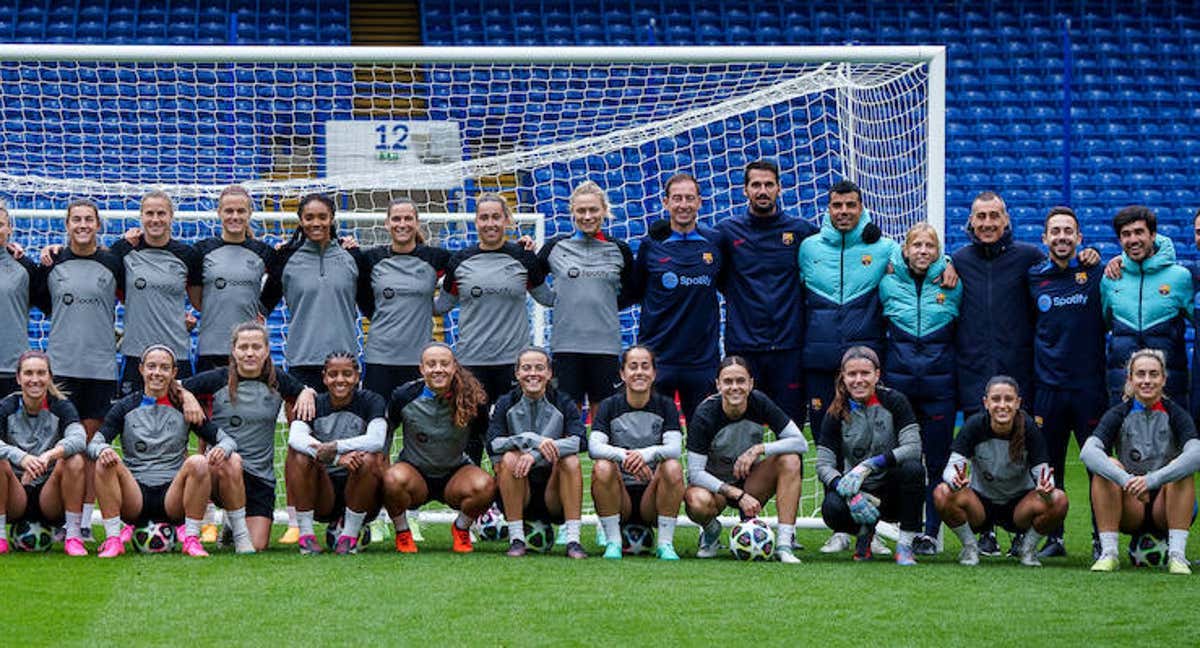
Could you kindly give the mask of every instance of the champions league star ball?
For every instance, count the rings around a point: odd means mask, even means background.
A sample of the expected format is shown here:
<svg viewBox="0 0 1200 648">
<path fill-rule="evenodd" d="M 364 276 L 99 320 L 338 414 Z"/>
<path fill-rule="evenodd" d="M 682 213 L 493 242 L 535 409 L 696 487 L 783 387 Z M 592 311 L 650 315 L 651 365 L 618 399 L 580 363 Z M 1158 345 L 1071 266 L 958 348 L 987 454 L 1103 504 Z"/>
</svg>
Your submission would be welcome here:
<svg viewBox="0 0 1200 648">
<path fill-rule="evenodd" d="M 773 555 L 775 547 L 775 536 L 773 530 L 765 522 L 758 518 L 752 518 L 740 522 L 731 529 L 730 536 L 730 548 L 734 557 L 740 560 L 757 561 L 769 560 Z"/>
<path fill-rule="evenodd" d="M 12 525 L 11 537 L 16 548 L 26 552 L 44 552 L 49 550 L 53 543 L 52 531 L 38 522 L 30 521 L 21 521 Z"/>
<path fill-rule="evenodd" d="M 545 522 L 539 521 L 524 521 L 525 542 L 528 548 L 541 553 L 545 553 L 551 550 L 554 545 L 555 539 L 555 534 L 553 526 Z"/>
<path fill-rule="evenodd" d="M 170 524 L 157 522 L 151 522 L 134 530 L 132 541 L 134 546 L 139 552 L 151 554 L 171 552 L 174 547 L 176 540 L 175 528 Z"/>
<path fill-rule="evenodd" d="M 637 524 L 627 524 L 622 526 L 621 530 L 622 542 L 622 553 L 629 555 L 639 555 L 650 551 L 653 546 L 654 540 L 654 533 L 649 527 Z"/>
<path fill-rule="evenodd" d="M 477 523 L 479 536 L 482 540 L 492 542 L 502 541 L 508 539 L 508 531 L 507 522 L 499 508 L 495 504 L 478 518 Z"/>
<path fill-rule="evenodd" d="M 1142 534 L 1131 538 L 1127 551 L 1131 562 L 1134 567 L 1158 567 L 1166 564 L 1168 550 L 1167 543 L 1151 534 Z"/>
</svg>

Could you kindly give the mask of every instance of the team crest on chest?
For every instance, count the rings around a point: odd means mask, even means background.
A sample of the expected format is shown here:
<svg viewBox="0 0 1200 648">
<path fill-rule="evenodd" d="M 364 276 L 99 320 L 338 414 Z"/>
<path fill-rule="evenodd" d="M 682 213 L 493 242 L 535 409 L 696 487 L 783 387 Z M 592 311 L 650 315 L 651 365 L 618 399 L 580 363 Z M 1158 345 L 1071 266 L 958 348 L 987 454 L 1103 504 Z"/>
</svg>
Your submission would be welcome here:
<svg viewBox="0 0 1200 648">
<path fill-rule="evenodd" d="M 861 257 L 861 262 L 863 266 L 869 266 L 873 263 L 873 258 L 870 254 L 866 254 Z"/>
<path fill-rule="evenodd" d="M 1087 283 L 1088 277 L 1086 272 L 1077 272 L 1075 275 L 1075 280 L 1078 285 L 1083 285 Z"/>
<path fill-rule="evenodd" d="M 1163 284 L 1159 286 L 1158 291 L 1161 295 L 1166 296 L 1170 294 L 1171 290 L 1169 284 Z"/>
<path fill-rule="evenodd" d="M 1036 424 L 1040 427 L 1044 425 L 1044 420 L 1042 416 L 1034 416 Z"/>
<path fill-rule="evenodd" d="M 812 398 L 810 402 L 811 407 L 818 410 L 823 409 L 823 403 L 822 399 L 818 398 Z"/>
<path fill-rule="evenodd" d="M 939 292 L 936 296 L 936 301 L 939 305 L 943 305 L 946 301 L 946 297 L 945 293 Z"/>
<path fill-rule="evenodd" d="M 712 252 L 703 252 L 702 257 L 703 261 L 707 264 L 712 264 L 714 259 Z"/>
<path fill-rule="evenodd" d="M 794 241 L 794 232 L 782 232 L 782 243 L 787 246 L 793 245 Z"/>
</svg>

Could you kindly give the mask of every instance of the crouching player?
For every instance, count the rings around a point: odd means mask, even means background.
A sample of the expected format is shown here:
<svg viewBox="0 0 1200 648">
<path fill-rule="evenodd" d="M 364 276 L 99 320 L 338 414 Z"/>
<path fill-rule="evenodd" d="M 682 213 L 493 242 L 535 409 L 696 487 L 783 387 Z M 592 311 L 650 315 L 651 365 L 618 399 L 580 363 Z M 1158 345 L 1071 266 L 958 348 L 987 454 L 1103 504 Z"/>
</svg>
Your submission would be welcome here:
<svg viewBox="0 0 1200 648">
<path fill-rule="evenodd" d="M 580 515 L 583 508 L 583 474 L 579 466 L 579 451 L 583 443 L 584 429 L 574 399 L 550 387 L 550 355 L 541 349 L 531 348 L 523 351 L 517 359 L 516 370 L 518 388 L 500 397 L 488 426 L 487 445 L 508 526 L 508 555 L 515 558 L 525 555 L 525 517 L 558 524 L 567 523 L 567 557 L 587 559 L 587 553 L 579 542 Z"/>
<path fill-rule="evenodd" d="M 653 390 L 656 374 L 655 357 L 647 347 L 634 345 L 628 348 L 620 358 L 620 374 L 625 389 L 601 401 L 593 418 L 588 447 L 589 454 L 593 460 L 592 494 L 597 514 L 606 538 L 604 557 L 609 560 L 622 558 L 621 523 L 648 524 L 653 519 L 657 520 L 657 557 L 663 560 L 679 560 L 672 541 L 684 488 L 683 470 L 680 463 L 682 439 L 679 423 L 679 413 L 672 400 Z"/>
<path fill-rule="evenodd" d="M 297 419 L 291 423 L 285 465 L 287 487 L 296 510 L 300 534 L 298 545 L 301 554 L 316 554 L 322 551 L 313 531 L 314 520 L 331 523 L 343 522 L 334 549 L 338 555 L 357 553 L 359 535 L 368 513 L 378 511 L 380 506 L 380 484 L 386 461 L 384 450 L 388 426 L 385 418 L 386 406 L 383 398 L 372 392 L 358 389 L 360 374 L 357 358 L 349 352 L 333 352 L 326 357 L 321 376 L 327 391 L 316 398 L 315 415 L 310 423 Z"/>
<path fill-rule="evenodd" d="M 486 391 L 472 374 L 458 363 L 451 348 L 443 343 L 435 342 L 426 346 L 420 357 L 421 380 L 410 382 L 394 389 L 388 405 L 388 422 L 390 430 L 402 425 L 402 450 L 384 477 L 384 503 L 396 529 L 395 548 L 400 553 L 416 553 L 417 549 L 405 513 L 434 499 L 460 511 L 451 528 L 454 553 L 470 553 L 473 549 L 469 526 L 493 503 L 495 492 L 495 481 L 467 457 L 466 450 L 470 440 L 485 437 L 488 420 Z"/>
<path fill-rule="evenodd" d="M 687 516 L 702 528 L 696 557 L 709 558 L 716 556 L 721 527 L 717 517 L 727 507 L 736 507 L 743 518 L 757 516 L 773 494 L 777 498 L 778 532 L 775 556 L 783 563 L 799 563 L 793 552 L 794 529 L 801 491 L 801 455 L 808 450 L 807 443 L 797 425 L 762 392 L 756 391 L 746 361 L 739 356 L 727 356 L 720 365 L 716 382 L 718 394 L 708 398 L 699 405 L 689 424 L 687 449 L 689 486 L 684 495 Z M 763 443 L 764 427 L 769 427 L 777 438 L 774 442 Z"/>
<path fill-rule="evenodd" d="M 86 441 L 86 434 L 74 407 L 54 385 L 48 356 L 40 351 L 25 351 L 16 362 L 16 382 L 20 391 L 0 400 L 0 554 L 8 553 L 5 524 L 25 520 L 54 524 L 66 523 L 64 552 L 71 556 L 87 555 L 81 533 Z"/>
<path fill-rule="evenodd" d="M 818 437 L 817 473 L 827 492 L 822 504 L 822 519 L 834 532 L 858 533 L 854 560 L 869 560 L 872 556 L 871 544 L 878 520 L 899 521 L 900 533 L 894 558 L 899 565 L 916 565 L 912 543 L 921 528 L 921 514 L 924 503 L 925 475 L 921 454 L 920 431 L 909 403 L 903 394 L 879 385 L 880 365 L 878 355 L 868 347 L 856 346 L 844 352 L 835 385 L 835 397 L 824 420 Z"/>
<path fill-rule="evenodd" d="M 237 449 L 236 441 L 208 420 L 196 427 L 188 424 L 183 413 L 183 392 L 176 380 L 176 359 L 172 349 L 163 345 L 150 345 L 142 352 L 139 369 L 143 384 L 143 389 L 116 402 L 88 446 L 88 454 L 96 463 L 95 482 L 106 535 L 98 554 L 102 558 L 111 558 L 124 553 L 127 539 L 122 519 L 140 524 L 151 521 L 184 522 L 182 549 L 184 554 L 195 557 L 207 557 L 198 537 L 211 491 L 211 471 L 218 469 Z M 206 454 L 186 457 L 189 429 L 211 445 Z M 110 445 L 119 435 L 121 439 L 121 456 Z"/>
<path fill-rule="evenodd" d="M 1115 571 L 1118 567 L 1118 532 L 1137 534 L 1168 532 L 1168 568 L 1171 574 L 1191 574 L 1185 554 L 1189 528 L 1194 516 L 1195 499 L 1194 474 L 1200 466 L 1200 444 L 1193 420 L 1185 409 L 1163 394 L 1167 380 L 1166 363 L 1162 351 L 1143 349 L 1133 353 L 1128 362 L 1124 391 L 1125 401 L 1108 410 L 1081 450 L 1080 459 L 1093 474 L 1091 489 L 1092 504 L 1102 552 L 1091 571 Z M 1108 455 L 1115 451 L 1115 459 Z"/>
<path fill-rule="evenodd" d="M 943 482 L 934 489 L 935 504 L 939 513 L 963 543 L 958 562 L 965 565 L 978 565 L 980 552 L 975 533 L 996 524 L 1023 537 L 1017 553 L 1023 566 L 1040 566 L 1036 553 L 1041 538 L 1059 528 L 1068 511 L 1067 494 L 1056 488 L 1044 438 L 1032 417 L 1020 408 L 1019 388 L 1015 380 L 1006 376 L 995 376 L 986 384 L 983 402 L 985 410 L 968 418 L 952 443 L 950 459 L 942 475 Z"/>
</svg>

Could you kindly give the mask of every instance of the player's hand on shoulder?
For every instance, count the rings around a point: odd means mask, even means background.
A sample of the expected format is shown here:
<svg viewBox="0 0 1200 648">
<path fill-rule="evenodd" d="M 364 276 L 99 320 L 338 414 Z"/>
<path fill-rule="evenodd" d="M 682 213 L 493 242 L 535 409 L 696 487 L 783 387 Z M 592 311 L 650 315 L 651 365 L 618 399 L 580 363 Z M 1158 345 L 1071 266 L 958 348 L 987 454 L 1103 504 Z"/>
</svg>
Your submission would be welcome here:
<svg viewBox="0 0 1200 648">
<path fill-rule="evenodd" d="M 1123 261 L 1122 256 L 1118 255 L 1111 258 L 1106 265 L 1104 272 L 1105 277 L 1111 280 L 1119 280 L 1123 274 Z"/>
<path fill-rule="evenodd" d="M 1091 267 L 1099 264 L 1101 260 L 1099 252 L 1092 248 L 1084 248 L 1078 252 L 1077 257 L 1082 266 Z"/>
<path fill-rule="evenodd" d="M 959 278 L 955 269 L 952 263 L 947 262 L 940 277 L 937 279 L 936 283 L 940 286 L 947 289 L 954 289 L 958 284 Z"/>
<path fill-rule="evenodd" d="M 14 241 L 10 241 L 6 244 L 5 248 L 14 259 L 22 259 L 25 255 L 25 251 L 22 245 Z"/>
<path fill-rule="evenodd" d="M 51 266 L 54 261 L 53 257 L 58 255 L 64 247 L 60 244 L 53 244 L 45 247 L 41 250 L 39 262 L 43 266 Z"/>
</svg>

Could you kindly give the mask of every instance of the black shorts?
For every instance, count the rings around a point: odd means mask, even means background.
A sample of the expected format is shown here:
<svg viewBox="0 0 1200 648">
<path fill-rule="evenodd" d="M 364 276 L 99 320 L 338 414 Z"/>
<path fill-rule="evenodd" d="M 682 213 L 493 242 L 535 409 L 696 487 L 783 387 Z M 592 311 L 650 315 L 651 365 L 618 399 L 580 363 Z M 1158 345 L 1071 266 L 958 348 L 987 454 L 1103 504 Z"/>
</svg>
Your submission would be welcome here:
<svg viewBox="0 0 1200 648">
<path fill-rule="evenodd" d="M 399 386 L 417 379 L 421 377 L 418 366 L 412 365 L 388 365 L 367 363 L 362 381 L 364 389 L 371 391 L 383 396 L 385 400 L 389 399 L 394 389 Z"/>
<path fill-rule="evenodd" d="M 604 399 L 616 392 L 620 383 L 619 360 L 617 355 L 601 354 L 559 352 L 553 354 L 554 374 L 557 380 L 558 389 L 567 394 L 577 403 L 583 405 L 585 395 L 590 405 L 595 408 Z"/>
<path fill-rule="evenodd" d="M 40 496 L 48 480 L 44 480 L 36 485 L 23 485 L 27 501 L 25 512 L 20 518 L 10 518 L 8 522 L 13 523 L 20 521 L 38 522 L 44 524 L 61 524 L 63 521 L 63 516 L 56 520 L 49 519 L 41 509 L 40 500 Z"/>
<path fill-rule="evenodd" d="M 551 470 L 544 469 L 531 470 L 528 477 L 529 487 L 529 498 L 522 512 L 522 519 L 528 521 L 539 521 L 552 524 L 564 524 L 565 518 L 562 511 L 556 514 L 551 512 L 546 504 L 546 491 L 550 478 Z M 505 514 L 506 519 L 511 517 L 504 509 L 503 501 L 498 492 L 495 500 Z"/>
<path fill-rule="evenodd" d="M 228 366 L 229 359 L 228 355 L 200 355 L 196 357 L 195 366 L 195 372 L 199 373 L 213 369 Z"/>
<path fill-rule="evenodd" d="M 469 461 L 465 462 L 448 471 L 445 475 L 439 476 L 431 476 L 422 471 L 415 465 L 409 464 L 423 479 L 427 488 L 427 497 L 426 502 L 433 501 L 437 501 L 443 503 L 447 503 L 445 497 L 445 490 L 449 482 L 463 467 L 475 465 Z"/>
<path fill-rule="evenodd" d="M 123 361 L 120 385 L 120 396 L 124 397 L 143 389 L 143 381 L 139 370 L 140 362 L 140 356 L 123 356 Z M 183 380 L 193 375 L 193 368 L 190 358 L 176 358 L 177 380 Z"/>
<path fill-rule="evenodd" d="M 493 404 L 502 396 L 512 390 L 515 386 L 515 375 L 513 365 L 508 364 L 502 365 L 469 366 L 468 369 L 483 386 L 488 396 L 489 405 Z"/>
<path fill-rule="evenodd" d="M 656 525 L 657 521 L 649 521 L 642 518 L 640 505 L 646 491 L 648 489 L 649 483 L 643 484 L 623 484 L 631 500 L 631 508 L 629 516 L 621 522 L 624 524 L 639 524 L 645 526 L 651 526 Z"/>
<path fill-rule="evenodd" d="M 327 473 L 332 484 L 334 499 L 333 505 L 330 510 L 324 513 L 319 511 L 315 511 L 314 519 L 320 522 L 327 523 L 333 523 L 342 518 L 346 504 L 345 497 L 345 491 L 349 475 L 348 471 L 343 470 L 336 472 L 331 472 Z"/>
<path fill-rule="evenodd" d="M 55 382 L 59 384 L 71 402 L 76 408 L 80 419 L 103 419 L 111 408 L 118 391 L 118 381 L 67 377 L 56 377 Z"/>
<path fill-rule="evenodd" d="M 150 522 L 168 522 L 174 524 L 182 522 L 182 518 L 171 518 L 165 510 L 165 497 L 170 487 L 171 482 L 153 486 L 147 486 L 137 481 L 143 500 L 143 506 L 133 526 L 142 526 Z"/>
<path fill-rule="evenodd" d="M 20 390 L 15 378 L 15 374 L 0 373 L 0 398 L 17 392 Z"/>
<path fill-rule="evenodd" d="M 287 372 L 305 385 L 314 389 L 319 394 L 328 392 L 323 380 L 323 365 L 293 365 L 288 367 Z"/>
<path fill-rule="evenodd" d="M 273 517 L 275 501 L 275 482 L 259 478 L 244 471 L 243 477 L 246 500 L 245 509 L 247 517 Z M 213 499 L 213 503 L 221 508 L 228 509 L 224 502 L 224 494 L 218 490 L 216 495 Z"/>
<path fill-rule="evenodd" d="M 1144 505 L 1144 515 L 1142 523 L 1138 531 L 1139 534 L 1149 534 L 1157 536 L 1161 535 L 1164 530 L 1157 527 L 1154 521 L 1153 514 L 1153 509 L 1157 498 L 1161 492 L 1161 488 L 1148 491 L 1149 499 Z"/>
<path fill-rule="evenodd" d="M 981 530 L 997 525 L 1012 533 L 1021 532 L 1016 526 L 1014 518 L 1015 508 L 1029 491 L 1025 491 L 1006 502 L 996 502 L 975 491 L 982 503 L 985 513 L 985 520 Z"/>
</svg>

